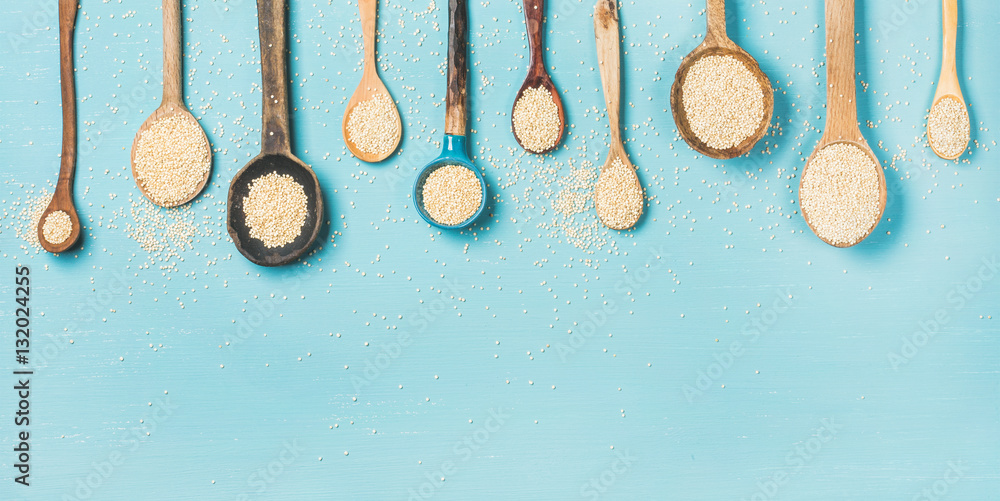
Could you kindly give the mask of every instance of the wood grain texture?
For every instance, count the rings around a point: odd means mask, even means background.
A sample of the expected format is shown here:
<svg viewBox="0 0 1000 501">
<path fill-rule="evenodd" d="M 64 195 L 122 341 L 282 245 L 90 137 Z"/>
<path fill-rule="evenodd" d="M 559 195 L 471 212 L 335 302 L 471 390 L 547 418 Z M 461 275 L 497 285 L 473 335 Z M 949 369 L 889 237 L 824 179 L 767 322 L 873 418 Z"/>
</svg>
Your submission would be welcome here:
<svg viewBox="0 0 1000 501">
<path fill-rule="evenodd" d="M 161 104 L 142 124 L 133 139 L 130 156 L 132 177 L 143 194 L 150 202 L 165 207 L 175 207 L 188 203 L 202 192 L 211 175 L 211 166 L 204 174 L 196 188 L 184 199 L 171 203 L 162 203 L 150 196 L 139 179 L 136 163 L 137 148 L 142 134 L 158 121 L 171 116 L 179 116 L 196 124 L 206 146 L 206 153 L 211 163 L 212 153 L 211 144 L 199 122 L 190 112 L 186 105 L 183 94 L 183 32 L 180 0 L 162 0 L 163 32 L 163 92 Z"/>
<path fill-rule="evenodd" d="M 942 49 L 941 70 L 936 91 L 932 103 L 932 108 L 942 99 L 949 97 L 954 98 L 967 108 L 968 107 L 961 89 L 957 66 L 957 52 L 956 48 L 958 24 L 958 0 L 942 0 Z M 958 159 L 966 150 L 964 149 L 956 155 L 945 155 L 938 151 L 934 143 L 930 142 L 931 148 L 939 157 L 950 160 Z"/>
<path fill-rule="evenodd" d="M 287 27 L 286 18 L 287 0 L 257 0 L 260 43 L 263 104 L 262 153 L 290 154 L 291 148 L 289 133 L 288 106 L 287 100 L 288 92 L 288 80 L 286 63 L 287 51 L 286 31 Z"/>
<path fill-rule="evenodd" d="M 468 10 L 466 0 L 449 0 L 449 37 L 445 133 L 452 135 L 465 135 L 467 131 L 467 102 L 468 51 L 467 47 L 468 35 Z"/>
<path fill-rule="evenodd" d="M 694 150 L 713 158 L 726 159 L 737 157 L 748 153 L 768 132 L 773 115 L 774 103 L 774 93 L 769 79 L 752 56 L 728 37 L 727 32 L 725 8 L 725 0 L 707 0 L 706 9 L 706 34 L 702 43 L 684 58 L 676 72 L 670 95 L 671 112 L 682 138 Z M 723 149 L 715 148 L 702 141 L 692 129 L 683 105 L 683 83 L 692 66 L 700 59 L 707 56 L 730 56 L 741 62 L 756 78 L 762 90 L 764 114 L 756 131 L 736 146 Z"/>
<path fill-rule="evenodd" d="M 379 162 L 386 159 L 397 149 L 402 137 L 402 125 L 400 116 L 394 100 L 393 105 L 394 117 L 397 133 L 395 140 L 395 146 L 388 151 L 367 153 L 361 150 L 350 138 L 348 127 L 350 115 L 358 104 L 369 100 L 379 94 L 384 94 L 392 101 L 392 95 L 379 76 L 376 55 L 376 44 L 377 14 L 378 0 L 359 0 L 359 12 L 361 21 L 364 44 L 364 67 L 361 81 L 348 103 L 345 109 L 342 125 L 342 135 L 351 153 L 363 161 L 371 163 Z"/>
<path fill-rule="evenodd" d="M 866 152 L 878 168 L 880 201 L 879 206 L 879 215 L 862 238 L 852 243 L 834 243 L 820 236 L 810 222 L 808 212 L 802 208 L 803 218 L 816 235 L 827 244 L 841 248 L 854 246 L 866 239 L 880 222 L 885 209 L 887 194 L 886 182 L 881 164 L 861 133 L 857 117 L 856 85 L 855 78 L 855 0 L 826 0 L 825 16 L 826 32 L 827 104 L 827 114 L 825 128 L 821 138 L 807 161 L 800 180 L 799 193 L 802 189 L 802 181 L 812 161 L 820 150 L 834 143 L 846 143 L 854 145 Z"/>
<path fill-rule="evenodd" d="M 74 59 L 74 37 L 78 6 L 77 0 L 60 0 L 58 6 L 60 62 L 60 83 L 62 106 L 62 148 L 59 173 L 54 196 L 40 217 L 37 228 L 38 239 L 43 248 L 49 252 L 56 253 L 62 252 L 74 246 L 80 237 L 81 226 L 73 198 L 73 194 L 77 157 L 77 118 Z M 44 237 L 43 226 L 49 214 L 57 211 L 62 211 L 68 214 L 72 223 L 72 229 L 69 237 L 63 242 L 56 244 L 48 242 Z"/>
<path fill-rule="evenodd" d="M 552 151 L 558 147 L 565 133 L 566 123 L 565 112 L 558 88 L 554 84 L 547 70 L 544 55 L 545 50 L 544 39 L 545 0 L 524 0 L 524 8 L 526 27 L 529 43 L 530 61 L 527 75 L 514 100 L 511 113 L 511 120 L 512 132 L 514 129 L 514 109 L 523 95 L 528 89 L 542 87 L 548 90 L 556 106 L 560 127 L 557 141 L 549 148 L 540 152 L 535 152 L 527 149 L 515 131 L 513 136 L 520 146 L 531 153 L 544 154 Z"/>
</svg>

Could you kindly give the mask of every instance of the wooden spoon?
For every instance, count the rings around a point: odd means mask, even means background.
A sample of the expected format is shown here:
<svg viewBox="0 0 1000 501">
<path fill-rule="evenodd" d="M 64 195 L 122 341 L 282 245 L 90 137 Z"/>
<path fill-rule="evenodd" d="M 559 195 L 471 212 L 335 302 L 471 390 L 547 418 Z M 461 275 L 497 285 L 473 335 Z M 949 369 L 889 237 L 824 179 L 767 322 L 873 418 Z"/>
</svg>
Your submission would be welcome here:
<svg viewBox="0 0 1000 501">
<path fill-rule="evenodd" d="M 960 82 L 957 73 L 956 48 L 958 16 L 957 0 L 943 0 L 943 43 L 941 72 L 936 92 L 933 100 L 932 109 L 943 99 L 949 97 L 959 101 L 967 110 L 967 104 L 964 99 L 960 86 Z M 939 157 L 949 160 L 953 160 L 959 157 L 965 152 L 966 148 L 955 155 L 946 155 L 936 149 L 934 141 L 930 141 L 931 148 Z"/>
<path fill-rule="evenodd" d="M 50 253 L 60 253 L 73 246 L 79 238 L 81 229 L 79 218 L 73 202 L 73 187 L 76 164 L 76 144 L 77 140 L 76 119 L 75 83 L 73 57 L 74 35 L 78 6 L 77 0 L 60 0 L 58 7 L 59 20 L 60 60 L 63 130 L 61 162 L 57 186 L 52 199 L 40 218 L 37 229 L 38 238 L 41 246 Z M 69 216 L 72 226 L 70 235 L 61 242 L 53 243 L 46 240 L 43 229 L 45 222 L 51 213 L 62 211 Z"/>
<path fill-rule="evenodd" d="M 131 166 L 133 178 L 146 198 L 155 204 L 165 207 L 174 207 L 185 204 L 194 198 L 202 191 L 210 176 L 210 167 L 206 172 L 195 189 L 185 199 L 163 203 L 150 196 L 137 174 L 136 163 L 136 152 L 142 134 L 159 120 L 172 116 L 179 116 L 188 120 L 197 125 L 200 135 L 204 142 L 207 156 L 211 159 L 212 152 L 207 138 L 200 124 L 187 108 L 182 95 L 183 84 L 182 79 L 182 28 L 180 0 L 163 0 L 162 7 L 164 48 L 163 53 L 163 94 L 160 107 L 154 111 L 140 127 L 133 141 L 131 153 Z"/>
<path fill-rule="evenodd" d="M 836 247 L 849 247 L 859 243 L 870 235 L 880 220 L 885 207 L 887 191 L 883 170 L 879 161 L 862 135 L 858 124 L 857 113 L 855 71 L 855 35 L 854 28 L 855 6 L 854 0 L 826 0 L 825 17 L 826 26 L 827 110 L 826 127 L 824 133 L 807 162 L 800 179 L 800 195 L 802 191 L 802 182 L 805 178 L 811 163 L 819 151 L 832 144 L 843 143 L 855 146 L 868 154 L 877 167 L 880 198 L 878 216 L 864 234 L 854 243 L 834 243 L 820 235 L 810 221 L 809 215 L 805 209 L 802 210 L 803 217 L 814 233 L 825 242 Z"/>
<path fill-rule="evenodd" d="M 374 163 L 384 160 L 396 150 L 400 141 L 402 129 L 400 117 L 394 101 L 392 105 L 396 130 L 395 144 L 388 151 L 367 153 L 351 140 L 348 130 L 348 124 L 350 116 L 358 104 L 369 100 L 380 94 L 387 95 L 392 102 L 391 94 L 378 75 L 376 57 L 376 32 L 378 0 L 359 0 L 359 7 L 364 43 L 364 68 L 361 82 L 349 102 L 345 111 L 342 127 L 343 136 L 350 151 L 358 158 L 366 162 Z"/>
<path fill-rule="evenodd" d="M 767 133 L 773 113 L 773 92 L 770 81 L 755 59 L 727 36 L 725 9 L 725 0 L 706 0 L 707 31 L 703 42 L 684 58 L 675 75 L 675 79 L 671 89 L 670 101 L 673 117 L 681 135 L 691 148 L 712 158 L 723 159 L 733 158 L 747 153 Z M 724 149 L 716 149 L 704 143 L 692 130 L 683 103 L 683 82 L 694 63 L 706 56 L 730 56 L 741 62 L 759 81 L 764 97 L 764 114 L 756 131 L 736 146 Z"/>
<path fill-rule="evenodd" d="M 525 150 L 533 153 L 542 154 L 550 152 L 556 148 L 564 134 L 565 128 L 565 113 L 559 94 L 547 71 L 544 56 L 544 34 L 545 0 L 524 0 L 524 9 L 530 52 L 530 58 L 528 74 L 514 101 L 514 107 L 529 88 L 535 88 L 542 87 L 548 90 L 558 111 L 559 125 L 559 134 L 555 144 L 543 151 L 536 151 L 528 149 L 517 135 L 513 122 L 514 118 L 513 109 L 511 114 L 512 128 L 516 140 Z"/>
<path fill-rule="evenodd" d="M 288 84 L 286 65 L 286 12 L 287 0 L 257 0 L 262 65 L 261 66 L 263 95 L 262 132 L 262 152 L 236 174 L 230 186 L 228 197 L 228 231 L 239 251 L 250 261 L 263 266 L 279 266 L 296 260 L 310 248 L 319 233 L 323 217 L 323 201 L 319 183 L 312 169 L 291 153 L 287 102 Z M 267 248 L 261 240 L 250 237 L 243 205 L 243 198 L 249 193 L 251 184 L 256 178 L 272 173 L 290 176 L 303 187 L 307 198 L 307 215 L 298 237 L 293 241 L 281 247 Z"/>
<path fill-rule="evenodd" d="M 595 203 L 598 215 L 604 225 L 615 230 L 624 230 L 633 227 L 641 216 L 645 202 L 644 190 L 625 151 L 620 130 L 620 44 L 619 19 L 616 0 L 598 0 L 595 6 L 594 21 L 599 67 L 610 127 L 611 139 L 610 151 L 606 161 L 602 168 L 595 192 Z M 604 190 L 619 190 L 638 196 L 639 203 L 635 206 L 623 207 L 618 204 L 605 205 L 601 203 L 602 194 L 609 194 Z M 615 185 L 608 180 L 608 174 L 617 159 L 621 161 L 632 179 Z M 627 216 L 618 217 L 624 211 Z"/>
</svg>

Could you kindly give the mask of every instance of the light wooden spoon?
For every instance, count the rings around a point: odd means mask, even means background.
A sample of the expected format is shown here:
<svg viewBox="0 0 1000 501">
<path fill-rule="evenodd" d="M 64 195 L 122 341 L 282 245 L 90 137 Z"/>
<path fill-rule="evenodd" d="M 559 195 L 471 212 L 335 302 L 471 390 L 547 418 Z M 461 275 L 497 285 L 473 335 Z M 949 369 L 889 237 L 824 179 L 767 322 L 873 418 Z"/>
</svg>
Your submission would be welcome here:
<svg viewBox="0 0 1000 501">
<path fill-rule="evenodd" d="M 691 148 L 712 158 L 723 159 L 733 158 L 747 153 L 768 131 L 773 113 L 773 92 L 770 81 L 755 59 L 727 36 L 725 9 L 725 0 L 706 0 L 707 30 L 703 42 L 683 59 L 675 75 L 675 79 L 671 89 L 670 101 L 673 117 L 681 135 Z M 692 130 L 683 103 L 683 82 L 692 66 L 700 59 L 707 56 L 730 56 L 741 62 L 757 79 L 763 93 L 764 114 L 756 131 L 736 146 L 724 149 L 716 149 L 703 142 Z"/>
<path fill-rule="evenodd" d="M 855 34 L 854 30 L 855 0 L 826 0 L 825 14 L 826 32 L 827 104 L 827 115 L 824 133 L 807 162 L 800 179 L 800 203 L 803 183 L 810 166 L 819 151 L 828 146 L 837 143 L 850 144 L 860 149 L 868 155 L 877 168 L 880 198 L 878 215 L 864 234 L 853 243 L 834 243 L 820 235 L 810 221 L 808 212 L 802 207 L 802 214 L 807 224 L 820 239 L 829 244 L 838 247 L 849 247 L 859 243 L 869 236 L 880 221 L 885 208 L 887 192 L 884 174 L 879 161 L 862 135 L 858 122 L 857 113 L 855 71 Z"/>
<path fill-rule="evenodd" d="M 149 194 L 137 174 L 136 163 L 136 152 L 142 134 L 156 122 L 171 116 L 180 116 L 190 121 L 197 126 L 205 145 L 206 150 L 205 154 L 211 159 L 211 146 L 200 124 L 187 108 L 183 98 L 182 63 L 183 52 L 182 37 L 181 4 L 180 0 L 162 0 L 163 36 L 163 94 L 160 106 L 149 116 L 136 133 L 131 150 L 131 167 L 133 179 L 145 197 L 153 203 L 165 207 L 174 207 L 185 204 L 195 198 L 204 188 L 210 176 L 211 168 L 207 170 L 195 189 L 184 199 L 172 202 L 162 203 Z"/>
<path fill-rule="evenodd" d="M 565 113 L 558 91 L 546 69 L 544 54 L 544 34 L 545 0 L 524 0 L 523 4 L 530 51 L 530 60 L 528 73 L 514 101 L 515 110 L 518 102 L 529 88 L 544 88 L 548 90 L 557 109 L 559 124 L 558 138 L 552 146 L 543 151 L 536 151 L 528 149 L 517 135 L 514 125 L 514 111 L 511 112 L 512 127 L 516 141 L 527 151 L 539 154 L 545 154 L 557 148 L 564 134 L 565 128 Z"/>
<path fill-rule="evenodd" d="M 958 17 L 957 0 L 943 0 L 943 42 L 941 74 L 931 109 L 939 103 L 944 98 L 953 98 L 959 102 L 967 109 L 967 104 L 964 99 L 960 86 L 960 82 L 957 73 L 956 46 Z M 954 155 L 947 155 L 936 149 L 934 141 L 929 141 L 933 151 L 942 159 L 953 160 L 959 157 L 965 152 L 966 148 Z M 930 139 L 930 129 L 927 135 Z"/>
<path fill-rule="evenodd" d="M 347 105 L 343 119 L 342 128 L 343 137 L 350 151 L 358 158 L 366 162 L 373 163 L 382 161 L 392 154 L 397 148 L 401 139 L 401 121 L 396 105 L 383 81 L 379 77 L 377 69 L 376 52 L 376 32 L 378 0 L 359 0 L 359 7 L 364 43 L 364 68 L 361 82 Z M 380 152 L 365 152 L 354 142 L 350 138 L 348 127 L 350 115 L 360 103 L 367 101 L 380 94 L 384 94 L 392 103 L 396 132 L 395 143 L 388 151 Z"/>
<path fill-rule="evenodd" d="M 602 168 L 595 192 L 595 202 L 597 213 L 603 224 L 614 230 L 625 230 L 634 226 L 642 214 L 645 203 L 644 190 L 636 174 L 636 169 L 630 162 L 624 148 L 620 128 L 620 42 L 619 19 L 616 0 L 598 0 L 595 6 L 594 21 L 599 67 L 606 104 L 611 134 L 611 143 L 608 157 Z M 621 161 L 631 179 L 617 184 L 611 183 L 609 173 L 617 160 Z M 603 195 L 610 196 L 609 190 L 621 190 L 621 200 L 631 200 L 636 205 L 606 204 L 601 202 Z"/>
<path fill-rule="evenodd" d="M 39 219 L 37 231 L 40 244 L 47 252 L 60 253 L 73 246 L 79 238 L 81 229 L 79 218 L 73 200 L 73 186 L 75 177 L 77 140 L 75 84 L 73 56 L 74 35 L 78 6 L 78 0 L 60 0 L 58 8 L 59 20 L 60 60 L 63 131 L 61 161 L 58 181 L 53 198 Z M 43 227 L 50 214 L 61 211 L 69 216 L 72 226 L 70 235 L 62 242 L 52 243 L 45 238 Z"/>
</svg>

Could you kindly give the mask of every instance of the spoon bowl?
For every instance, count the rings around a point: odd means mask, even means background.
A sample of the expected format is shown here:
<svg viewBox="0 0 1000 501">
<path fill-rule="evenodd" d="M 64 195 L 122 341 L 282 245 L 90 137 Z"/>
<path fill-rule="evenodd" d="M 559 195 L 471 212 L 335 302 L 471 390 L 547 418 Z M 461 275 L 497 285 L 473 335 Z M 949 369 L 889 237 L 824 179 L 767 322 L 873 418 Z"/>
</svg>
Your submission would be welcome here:
<svg viewBox="0 0 1000 501">
<path fill-rule="evenodd" d="M 359 0 L 359 10 L 361 19 L 364 42 L 364 67 L 362 79 L 347 105 L 343 118 L 342 131 L 345 142 L 353 155 L 365 162 L 375 163 L 387 159 L 397 148 L 401 139 L 402 129 L 400 116 L 397 107 L 384 83 L 378 75 L 376 57 L 376 29 L 378 0 Z M 348 127 L 351 115 L 359 104 L 369 101 L 379 95 L 386 95 L 392 103 L 393 117 L 396 133 L 392 147 L 385 151 L 366 152 L 357 144 L 351 140 Z"/>
<path fill-rule="evenodd" d="M 443 229 L 459 229 L 469 226 L 479 218 L 485 210 L 488 191 L 485 179 L 469 158 L 467 152 L 466 137 L 460 136 L 446 135 L 441 155 L 421 169 L 413 185 L 412 196 L 419 214 L 425 221 L 433 226 Z M 458 165 L 466 168 L 475 174 L 481 187 L 481 200 L 480 205 L 476 212 L 466 220 L 458 224 L 452 225 L 442 224 L 433 219 L 424 206 L 423 199 L 423 188 L 427 177 L 437 169 L 447 165 Z"/>
<path fill-rule="evenodd" d="M 323 203 L 320 185 L 312 169 L 291 153 L 290 133 L 287 102 L 286 35 L 286 0 L 257 0 L 261 52 L 263 101 L 261 153 L 235 175 L 230 185 L 227 202 L 227 225 L 229 234 L 240 253 L 253 263 L 264 266 L 277 266 L 287 264 L 301 257 L 313 244 L 319 233 L 323 218 Z M 298 235 L 293 241 L 279 247 L 267 248 L 262 241 L 250 236 L 243 200 L 249 193 L 253 181 L 272 172 L 289 176 L 302 187 L 307 199 L 306 217 Z"/>
<path fill-rule="evenodd" d="M 73 200 L 73 188 L 76 166 L 76 144 L 77 140 L 75 82 L 73 56 L 74 34 L 78 8 L 78 0 L 59 0 L 58 8 L 59 22 L 60 64 L 60 81 L 62 104 L 63 133 L 59 175 L 54 196 L 40 217 L 36 230 L 40 245 L 47 251 L 53 253 L 60 253 L 70 248 L 78 241 L 81 231 L 81 225 Z M 64 212 L 70 217 L 71 229 L 69 236 L 63 241 L 56 243 L 49 242 L 44 235 L 44 224 L 51 213 L 60 211 Z"/>
<path fill-rule="evenodd" d="M 211 147 L 207 137 L 199 122 L 182 103 L 164 101 L 164 103 L 152 113 L 141 126 L 134 137 L 131 152 L 131 168 L 132 176 L 143 195 L 151 202 L 162 207 L 168 208 L 175 207 L 188 203 L 202 192 L 207 183 L 211 173 L 211 167 L 205 171 L 195 189 L 186 197 L 180 200 L 165 203 L 156 199 L 149 193 L 144 185 L 140 180 L 136 164 L 136 155 L 141 136 L 146 131 L 155 123 L 162 119 L 166 119 L 172 116 L 178 116 L 190 121 L 198 126 L 198 130 L 205 145 L 206 156 L 211 159 Z"/>
<path fill-rule="evenodd" d="M 559 92 L 546 69 L 544 57 L 544 37 L 545 0 L 524 0 L 524 8 L 527 31 L 530 49 L 530 59 L 528 73 L 514 100 L 514 106 L 511 113 L 511 124 L 515 139 L 521 147 L 530 152 L 540 154 L 548 153 L 557 148 L 565 133 L 565 113 Z M 550 94 L 557 109 L 559 124 L 558 138 L 553 145 L 542 151 L 535 151 L 528 148 L 517 134 L 514 125 L 514 109 L 527 90 L 540 87 L 546 89 Z"/>
</svg>

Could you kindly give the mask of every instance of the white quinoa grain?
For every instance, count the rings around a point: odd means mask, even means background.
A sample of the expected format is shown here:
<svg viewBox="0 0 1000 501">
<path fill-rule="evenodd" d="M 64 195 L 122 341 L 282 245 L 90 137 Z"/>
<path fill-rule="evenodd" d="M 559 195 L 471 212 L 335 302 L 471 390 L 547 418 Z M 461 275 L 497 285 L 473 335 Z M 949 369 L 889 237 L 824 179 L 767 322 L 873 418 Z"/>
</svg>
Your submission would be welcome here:
<svg viewBox="0 0 1000 501">
<path fill-rule="evenodd" d="M 762 88 L 757 78 L 742 62 L 731 56 L 712 56 L 701 57 L 689 69 L 682 83 L 682 103 L 692 132 L 709 147 L 720 150 L 736 147 L 756 132 L 764 116 L 764 97 Z"/>
<path fill-rule="evenodd" d="M 482 189 L 478 177 L 469 169 L 460 165 L 445 165 L 434 170 L 424 181 L 422 190 L 423 206 L 432 219 L 442 225 L 453 226 L 465 222 L 477 212 L 482 202 Z"/>
<path fill-rule="evenodd" d="M 140 134 L 135 152 L 135 166 L 136 180 L 150 199 L 159 205 L 173 206 L 188 200 L 195 195 L 211 165 L 211 157 L 208 143 L 198 122 L 189 116 L 175 114 L 158 119 Z"/>
<path fill-rule="evenodd" d="M 928 135 L 930 143 L 935 150 L 945 157 L 956 157 L 962 154 L 970 139 L 970 125 L 968 112 L 963 104 L 953 97 L 944 97 L 934 104 L 928 118 Z"/>
<path fill-rule="evenodd" d="M 275 171 L 255 179 L 251 182 L 248 194 L 243 199 L 243 207 L 246 218 L 246 223 L 252 238 L 262 241 L 267 248 L 276 248 L 289 244 L 299 236 L 306 219 L 308 198 L 302 185 L 286 174 L 279 175 Z"/>
<path fill-rule="evenodd" d="M 818 236 L 834 245 L 854 245 L 866 236 L 881 216 L 879 166 L 866 151 L 850 143 L 834 143 L 823 148 L 816 153 L 805 170 L 800 188 L 800 205 L 810 224 Z"/>
<path fill-rule="evenodd" d="M 369 154 L 383 154 L 392 151 L 396 146 L 399 133 L 399 125 L 396 119 L 395 105 L 390 96 L 380 91 L 370 99 L 358 103 L 352 110 L 349 116 L 347 125 L 348 139 L 363 152 Z"/>
<path fill-rule="evenodd" d="M 644 192 L 635 175 L 632 167 L 626 164 L 619 158 L 615 158 L 611 166 L 601 172 L 596 187 L 596 197 L 595 201 L 597 212 L 602 222 L 610 228 L 619 229 L 632 228 L 642 214 L 644 202 Z"/>
<path fill-rule="evenodd" d="M 546 151 L 554 147 L 560 138 L 561 122 L 559 117 L 558 108 L 550 92 L 547 88 L 541 86 L 532 88 L 527 88 L 521 97 L 516 102 L 513 111 L 513 123 L 514 133 L 520 142 L 527 150 L 537 153 Z"/>
<path fill-rule="evenodd" d="M 65 211 L 59 210 L 50 213 L 47 215 L 43 224 L 43 236 L 45 240 L 52 244 L 56 245 L 61 244 L 69 238 L 72 232 L 73 226 L 71 218 Z"/>
</svg>

